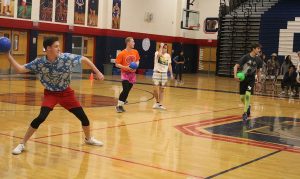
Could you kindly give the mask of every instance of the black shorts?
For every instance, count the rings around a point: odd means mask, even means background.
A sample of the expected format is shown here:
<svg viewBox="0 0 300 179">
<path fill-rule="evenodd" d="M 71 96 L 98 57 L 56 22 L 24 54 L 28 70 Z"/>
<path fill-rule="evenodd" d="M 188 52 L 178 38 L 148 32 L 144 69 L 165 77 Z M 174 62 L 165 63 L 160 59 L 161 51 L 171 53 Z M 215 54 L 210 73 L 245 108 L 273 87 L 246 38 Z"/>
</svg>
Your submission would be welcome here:
<svg viewBox="0 0 300 179">
<path fill-rule="evenodd" d="M 80 6 L 76 5 L 75 8 L 75 12 L 80 13 L 84 13 L 85 11 L 84 6 Z"/>
<path fill-rule="evenodd" d="M 250 93 L 253 94 L 253 91 L 255 83 L 255 77 L 247 77 L 243 80 L 245 81 L 240 82 L 240 93 L 241 95 L 245 95 L 246 91 L 252 92 Z"/>
<path fill-rule="evenodd" d="M 97 4 L 96 3 L 92 3 L 91 1 L 90 8 L 92 11 L 96 11 L 97 7 Z"/>
</svg>

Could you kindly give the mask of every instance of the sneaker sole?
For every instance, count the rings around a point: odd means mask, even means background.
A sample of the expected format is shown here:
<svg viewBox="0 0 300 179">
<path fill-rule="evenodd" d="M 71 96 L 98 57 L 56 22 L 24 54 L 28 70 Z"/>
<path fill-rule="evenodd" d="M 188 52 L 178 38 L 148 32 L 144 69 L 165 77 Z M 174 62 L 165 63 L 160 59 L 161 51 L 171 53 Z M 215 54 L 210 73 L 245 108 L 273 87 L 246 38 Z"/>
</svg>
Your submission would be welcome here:
<svg viewBox="0 0 300 179">
<path fill-rule="evenodd" d="M 12 152 L 13 155 L 18 155 L 24 152 L 24 150 L 19 153 Z"/>
<path fill-rule="evenodd" d="M 119 111 L 118 112 L 117 107 L 115 107 L 117 113 L 122 113 L 126 111 Z"/>
<path fill-rule="evenodd" d="M 103 144 L 98 144 L 100 145 L 96 144 L 92 144 L 84 142 L 88 145 L 95 146 L 103 146 Z"/>
</svg>

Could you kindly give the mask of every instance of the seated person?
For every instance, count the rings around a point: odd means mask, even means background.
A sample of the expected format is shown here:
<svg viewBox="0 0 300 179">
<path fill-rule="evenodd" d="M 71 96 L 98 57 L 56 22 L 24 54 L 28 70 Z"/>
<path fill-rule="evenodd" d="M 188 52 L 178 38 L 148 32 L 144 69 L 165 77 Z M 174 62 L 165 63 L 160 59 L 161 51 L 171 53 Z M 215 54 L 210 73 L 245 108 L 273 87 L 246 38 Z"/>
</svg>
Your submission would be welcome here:
<svg viewBox="0 0 300 179">
<path fill-rule="evenodd" d="M 267 75 L 270 76 L 278 76 L 280 68 L 280 66 L 277 58 L 277 54 L 275 53 L 274 52 L 271 56 L 271 60 L 270 58 L 267 62 Z"/>
<path fill-rule="evenodd" d="M 295 91 L 295 97 L 298 96 L 299 96 L 299 92 L 300 82 L 300 72 L 297 72 L 297 76 L 296 81 L 297 82 L 294 87 Z"/>
<path fill-rule="evenodd" d="M 284 75 L 288 70 L 291 65 L 293 65 L 292 60 L 291 62 L 291 57 L 289 54 L 285 59 L 281 66 L 280 73 L 280 75 Z"/>
<path fill-rule="evenodd" d="M 288 95 L 288 90 L 291 89 L 291 96 L 293 96 L 293 90 L 296 90 L 296 94 L 298 94 L 297 81 L 297 76 L 296 67 L 293 65 L 292 64 L 289 68 L 289 69 L 284 75 L 283 79 L 281 83 L 281 86 L 282 90 L 281 95 Z"/>
</svg>

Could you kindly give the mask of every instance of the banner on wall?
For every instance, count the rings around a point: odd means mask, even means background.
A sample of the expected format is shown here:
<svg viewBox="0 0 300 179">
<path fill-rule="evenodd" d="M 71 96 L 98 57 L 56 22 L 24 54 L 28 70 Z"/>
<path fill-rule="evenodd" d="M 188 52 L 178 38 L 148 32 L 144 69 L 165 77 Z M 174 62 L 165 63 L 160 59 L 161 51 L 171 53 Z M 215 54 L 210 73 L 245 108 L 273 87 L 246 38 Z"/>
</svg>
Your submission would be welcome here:
<svg viewBox="0 0 300 179">
<path fill-rule="evenodd" d="M 53 0 L 40 0 L 40 10 L 39 19 L 42 21 L 52 21 L 52 16 L 53 12 L 52 14 L 53 6 Z"/>
<path fill-rule="evenodd" d="M 55 22 L 57 22 L 66 23 L 67 21 L 68 5 L 68 0 L 56 0 L 55 15 Z"/>
<path fill-rule="evenodd" d="M 74 5 L 75 9 L 74 7 L 74 24 L 84 25 L 85 23 L 85 14 L 86 0 L 75 0 Z"/>
<path fill-rule="evenodd" d="M 88 9 L 88 26 L 97 26 L 98 24 L 98 0 L 89 0 Z"/>
<path fill-rule="evenodd" d="M 112 16 L 112 29 L 120 29 L 120 25 L 121 11 L 121 0 L 113 0 Z"/>
<path fill-rule="evenodd" d="M 204 21 L 205 33 L 216 33 L 218 30 L 218 23 L 219 19 L 217 18 L 206 18 L 205 23 Z"/>
<path fill-rule="evenodd" d="M 17 16 L 18 18 L 31 19 L 32 4 L 32 0 L 18 0 L 18 7 Z"/>
<path fill-rule="evenodd" d="M 13 17 L 14 15 L 14 5 L 15 0 L 0 0 L 1 1 L 3 2 L 0 5 L 0 16 L 4 16 Z"/>
</svg>

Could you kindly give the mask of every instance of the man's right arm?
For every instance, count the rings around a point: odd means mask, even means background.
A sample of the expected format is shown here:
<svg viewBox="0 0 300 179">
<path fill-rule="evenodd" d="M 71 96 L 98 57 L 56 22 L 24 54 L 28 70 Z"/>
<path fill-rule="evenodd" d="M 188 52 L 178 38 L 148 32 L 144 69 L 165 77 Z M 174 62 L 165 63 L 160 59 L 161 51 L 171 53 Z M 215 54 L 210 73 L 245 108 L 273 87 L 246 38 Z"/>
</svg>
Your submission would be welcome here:
<svg viewBox="0 0 300 179">
<path fill-rule="evenodd" d="M 24 65 L 20 65 L 13 57 L 9 52 L 7 55 L 9 61 L 13 67 L 18 73 L 26 73 L 30 71 L 29 69 L 28 71 L 27 67 L 26 69 Z"/>
<path fill-rule="evenodd" d="M 241 65 L 237 64 L 234 66 L 234 78 L 237 79 L 238 79 L 237 75 L 237 71 L 240 66 Z"/>
<path fill-rule="evenodd" d="M 245 60 L 245 56 L 244 56 L 240 59 L 239 60 L 234 67 L 234 78 L 238 81 L 240 81 L 238 77 L 237 76 L 237 72 L 240 67 L 244 65 L 242 64 L 246 63 L 244 62 Z"/>
</svg>

